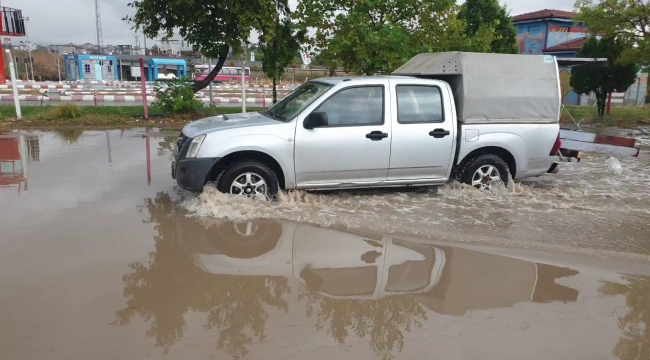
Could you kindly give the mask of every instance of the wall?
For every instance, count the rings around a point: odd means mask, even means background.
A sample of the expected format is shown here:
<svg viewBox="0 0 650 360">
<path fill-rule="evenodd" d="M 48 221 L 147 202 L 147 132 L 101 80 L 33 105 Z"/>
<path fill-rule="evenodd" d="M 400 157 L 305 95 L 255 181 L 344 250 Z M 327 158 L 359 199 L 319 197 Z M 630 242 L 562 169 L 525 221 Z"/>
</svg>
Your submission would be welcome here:
<svg viewBox="0 0 650 360">
<path fill-rule="evenodd" d="M 541 21 L 528 22 L 530 23 L 515 24 L 518 33 L 517 38 L 520 54 L 541 54 L 545 46 L 546 25 Z"/>
<path fill-rule="evenodd" d="M 573 89 L 570 84 L 571 74 L 571 69 L 567 68 L 559 67 L 559 74 L 561 89 L 562 99 L 562 103 L 568 105 L 577 105 L 579 102 L 579 95 L 573 91 Z M 558 58 L 571 58 L 575 57 L 576 52 L 564 52 L 558 53 L 551 54 Z"/>
<path fill-rule="evenodd" d="M 115 57 L 99 56 L 92 56 L 79 56 L 78 60 L 79 72 L 81 80 L 97 80 L 95 72 L 95 64 L 100 61 L 102 65 L 102 73 L 99 78 L 102 80 L 117 80 L 117 60 Z M 86 65 L 88 65 L 90 72 L 86 72 Z"/>
<path fill-rule="evenodd" d="M 569 41 L 579 38 L 585 37 L 587 34 L 587 29 L 583 26 L 576 26 L 570 22 L 550 21 L 549 23 L 548 38 L 546 47 L 550 47 Z"/>
</svg>

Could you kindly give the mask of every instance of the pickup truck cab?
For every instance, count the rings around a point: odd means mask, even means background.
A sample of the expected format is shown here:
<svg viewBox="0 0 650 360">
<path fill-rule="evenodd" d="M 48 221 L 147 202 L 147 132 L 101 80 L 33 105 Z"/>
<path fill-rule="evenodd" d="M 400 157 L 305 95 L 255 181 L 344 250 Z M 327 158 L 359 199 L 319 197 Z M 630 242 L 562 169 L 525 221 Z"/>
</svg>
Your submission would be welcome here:
<svg viewBox="0 0 650 360">
<path fill-rule="evenodd" d="M 556 121 L 523 123 L 501 122 L 464 124 L 458 118 L 457 100 L 450 83 L 442 80 L 403 76 L 375 76 L 371 77 L 341 77 L 312 80 L 302 85 L 266 111 L 255 113 L 221 115 L 200 120 L 185 126 L 177 142 L 171 173 L 180 187 L 192 191 L 201 191 L 206 183 L 214 181 L 221 192 L 251 197 L 271 196 L 281 189 L 334 189 L 418 185 L 441 185 L 454 178 L 481 189 L 489 189 L 497 183 L 507 183 L 511 178 L 518 179 L 545 174 L 552 168 L 559 148 L 559 126 Z"/>
</svg>

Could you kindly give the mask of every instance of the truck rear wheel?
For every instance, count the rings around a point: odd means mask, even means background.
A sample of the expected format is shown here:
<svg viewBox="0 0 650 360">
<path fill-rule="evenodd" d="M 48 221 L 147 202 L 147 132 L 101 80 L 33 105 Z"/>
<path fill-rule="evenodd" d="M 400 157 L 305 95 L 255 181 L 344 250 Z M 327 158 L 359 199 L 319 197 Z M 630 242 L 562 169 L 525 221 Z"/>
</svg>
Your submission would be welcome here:
<svg viewBox="0 0 650 360">
<path fill-rule="evenodd" d="M 217 187 L 219 191 L 229 194 L 243 196 L 251 198 L 266 198 L 271 199 L 276 195 L 279 190 L 279 183 L 276 174 L 268 166 L 261 162 L 254 160 L 248 160 L 233 164 L 220 175 L 217 182 Z"/>
<path fill-rule="evenodd" d="M 464 183 L 482 190 L 490 190 L 495 186 L 500 184 L 507 185 L 510 175 L 508 166 L 503 159 L 496 155 L 490 154 L 483 154 L 469 161 L 465 166 L 462 172 L 460 180 Z"/>
</svg>

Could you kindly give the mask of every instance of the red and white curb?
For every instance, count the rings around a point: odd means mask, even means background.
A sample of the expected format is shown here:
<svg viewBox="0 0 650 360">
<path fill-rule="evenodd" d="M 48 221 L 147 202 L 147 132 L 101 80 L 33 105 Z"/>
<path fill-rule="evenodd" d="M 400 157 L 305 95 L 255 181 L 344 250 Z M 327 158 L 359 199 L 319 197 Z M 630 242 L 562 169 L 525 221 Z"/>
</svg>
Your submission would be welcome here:
<svg viewBox="0 0 650 360">
<path fill-rule="evenodd" d="M 39 95 L 19 95 L 19 101 L 39 101 L 48 102 L 52 101 L 71 102 L 79 102 L 84 101 L 89 102 L 93 102 L 95 99 L 94 95 L 85 95 L 57 96 L 51 95 L 48 97 L 43 97 Z M 142 102 L 142 95 L 97 95 L 97 102 Z M 226 103 L 242 103 L 241 98 L 225 97 L 214 97 L 213 99 L 215 104 Z M 271 98 L 247 98 L 245 103 L 256 104 L 265 104 L 269 105 L 273 102 Z M 0 95 L 0 101 L 12 101 L 15 99 L 10 95 Z M 205 103 L 209 103 L 209 97 L 196 99 Z M 153 96 L 147 96 L 147 101 L 152 102 L 157 99 Z"/>
<path fill-rule="evenodd" d="M 17 85 L 17 89 L 83 89 L 83 85 Z M 13 89 L 13 85 L 0 85 L 0 89 Z"/>
</svg>

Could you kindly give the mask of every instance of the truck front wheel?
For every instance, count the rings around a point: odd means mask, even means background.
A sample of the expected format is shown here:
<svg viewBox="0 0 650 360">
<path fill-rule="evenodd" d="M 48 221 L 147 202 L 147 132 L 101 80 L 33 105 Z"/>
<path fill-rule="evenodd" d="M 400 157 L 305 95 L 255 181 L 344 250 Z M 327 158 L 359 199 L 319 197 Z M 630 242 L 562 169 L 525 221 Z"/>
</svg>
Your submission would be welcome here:
<svg viewBox="0 0 650 360">
<path fill-rule="evenodd" d="M 469 161 L 463 168 L 460 180 L 464 183 L 482 190 L 491 190 L 494 186 L 498 186 L 500 184 L 507 185 L 510 176 L 509 169 L 505 161 L 498 156 L 491 154 L 483 154 Z"/>
<path fill-rule="evenodd" d="M 254 160 L 237 162 L 225 170 L 219 177 L 217 183 L 217 188 L 222 192 L 229 194 L 243 196 L 251 198 L 265 198 L 270 199 L 278 193 L 279 189 L 279 183 L 276 174 L 268 166 L 261 162 Z"/>
</svg>

